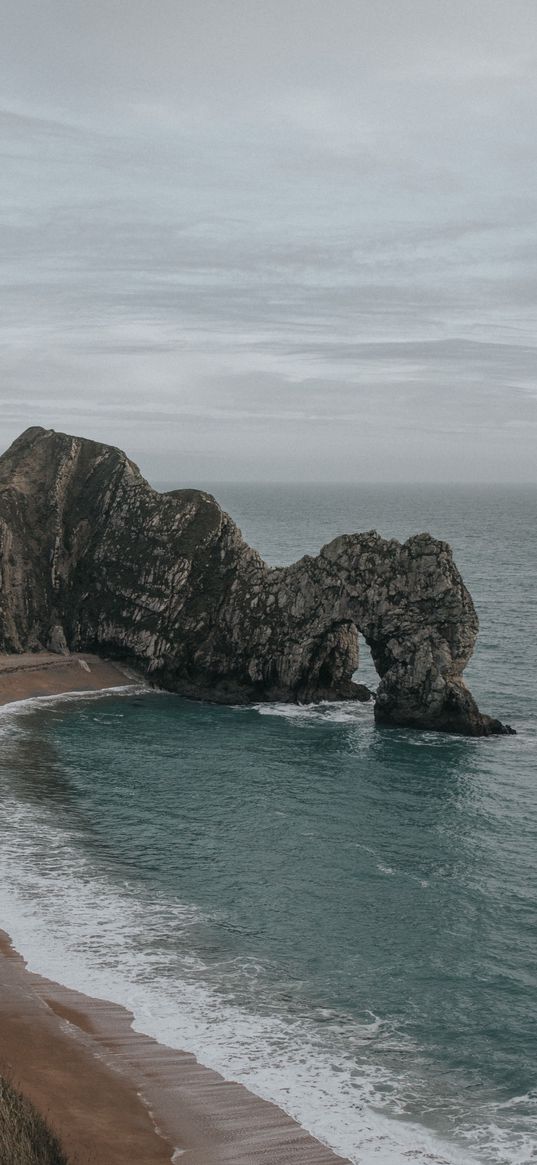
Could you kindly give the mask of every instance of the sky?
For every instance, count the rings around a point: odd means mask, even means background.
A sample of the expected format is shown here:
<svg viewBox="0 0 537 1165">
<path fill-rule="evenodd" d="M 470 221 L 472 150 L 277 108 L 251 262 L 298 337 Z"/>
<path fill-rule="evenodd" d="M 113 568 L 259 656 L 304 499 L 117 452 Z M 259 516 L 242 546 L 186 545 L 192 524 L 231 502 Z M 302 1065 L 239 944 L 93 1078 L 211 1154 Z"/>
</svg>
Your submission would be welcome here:
<svg viewBox="0 0 537 1165">
<path fill-rule="evenodd" d="M 244 0 L 0 0 L 0 259 L 1 303 L 0 446 L 5 448 L 26 426 L 38 424 L 112 443 L 125 449 L 151 480 L 199 484 L 217 481 L 537 481 L 537 4 L 531 0 Z"/>
</svg>

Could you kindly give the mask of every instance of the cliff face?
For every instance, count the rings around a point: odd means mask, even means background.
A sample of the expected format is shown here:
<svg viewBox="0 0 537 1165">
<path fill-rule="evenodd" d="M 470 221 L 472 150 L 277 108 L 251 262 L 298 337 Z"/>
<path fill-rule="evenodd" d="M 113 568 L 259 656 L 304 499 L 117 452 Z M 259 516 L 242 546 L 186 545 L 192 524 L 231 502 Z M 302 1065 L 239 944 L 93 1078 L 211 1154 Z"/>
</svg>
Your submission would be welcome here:
<svg viewBox="0 0 537 1165">
<path fill-rule="evenodd" d="M 9 652 L 46 649 L 90 650 L 130 660 L 157 684 L 190 696 L 234 703 L 274 699 L 306 701 L 364 696 L 351 679 L 358 663 L 358 628 L 367 640 L 381 681 L 374 706 L 377 722 L 481 735 L 508 731 L 499 722 L 481 714 L 460 677 L 474 647 L 478 626 L 476 612 L 447 545 L 423 533 L 402 544 L 384 540 L 373 532 L 336 538 L 314 558 L 306 557 L 288 568 L 270 568 L 244 541 L 238 527 L 209 494 L 192 489 L 159 494 L 148 485 L 132 462 L 118 449 L 34 427 L 23 434 L 0 459 L 0 649 Z"/>
</svg>

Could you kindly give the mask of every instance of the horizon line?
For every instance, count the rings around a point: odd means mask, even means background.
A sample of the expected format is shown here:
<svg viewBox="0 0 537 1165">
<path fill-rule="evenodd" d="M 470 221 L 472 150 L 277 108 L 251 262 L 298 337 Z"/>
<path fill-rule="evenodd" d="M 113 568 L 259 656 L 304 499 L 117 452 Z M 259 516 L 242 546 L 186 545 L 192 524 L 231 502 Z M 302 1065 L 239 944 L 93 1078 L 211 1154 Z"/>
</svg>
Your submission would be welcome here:
<svg viewBox="0 0 537 1165">
<path fill-rule="evenodd" d="M 291 479 L 219 478 L 210 476 L 202 478 L 184 478 L 178 479 L 185 483 L 185 489 L 190 485 L 201 488 L 203 482 L 211 482 L 218 485 L 263 486 L 267 485 L 274 486 L 384 486 L 388 487 L 397 486 L 441 487 L 445 486 L 456 487 L 488 487 L 537 488 L 537 480 L 505 481 L 491 480 L 475 481 L 453 480 L 449 481 L 426 479 L 421 480 L 399 479 L 386 480 L 364 479 L 341 479 L 337 480 L 317 479 L 307 479 L 303 480 Z M 168 478 L 157 479 L 151 476 L 151 480 L 154 485 L 167 485 L 174 479 Z"/>
</svg>

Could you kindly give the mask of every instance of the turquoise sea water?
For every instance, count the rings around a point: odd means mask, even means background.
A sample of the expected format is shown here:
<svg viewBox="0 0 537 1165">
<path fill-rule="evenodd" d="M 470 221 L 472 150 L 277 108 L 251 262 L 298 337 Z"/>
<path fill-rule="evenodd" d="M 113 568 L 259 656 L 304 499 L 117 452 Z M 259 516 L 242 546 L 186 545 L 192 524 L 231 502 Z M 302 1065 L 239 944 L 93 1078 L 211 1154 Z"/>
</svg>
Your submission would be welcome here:
<svg viewBox="0 0 537 1165">
<path fill-rule="evenodd" d="M 480 740 L 375 728 L 369 706 L 348 704 L 304 708 L 281 705 L 227 709 L 141 692 L 27 704 L 1 713 L 0 921 L 37 971 L 131 1007 L 138 1028 L 183 1048 L 284 1106 L 317 1135 L 357 1163 L 446 1162 L 517 1165 L 537 1161 L 536 996 L 537 701 L 535 691 L 537 489 L 514 488 L 333 486 L 285 487 L 222 486 L 212 490 L 269 562 L 289 562 L 341 532 L 372 528 L 398 538 L 425 529 L 449 541 L 479 610 L 482 630 L 467 677 L 482 709 L 514 725 L 518 736 Z M 374 682 L 371 662 L 364 658 L 364 677 Z"/>
</svg>

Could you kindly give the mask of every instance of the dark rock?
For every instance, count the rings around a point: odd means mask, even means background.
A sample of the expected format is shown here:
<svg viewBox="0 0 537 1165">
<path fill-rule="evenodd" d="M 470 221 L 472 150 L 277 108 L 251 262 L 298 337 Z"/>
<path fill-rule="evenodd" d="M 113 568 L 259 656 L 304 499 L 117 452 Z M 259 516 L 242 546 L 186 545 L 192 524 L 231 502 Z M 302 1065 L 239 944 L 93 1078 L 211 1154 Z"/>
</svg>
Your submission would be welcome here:
<svg viewBox="0 0 537 1165">
<path fill-rule="evenodd" d="M 358 628 L 368 642 L 380 680 L 374 707 L 377 723 L 485 735 L 511 731 L 479 711 L 461 676 L 473 650 L 478 628 L 477 614 L 447 545 L 423 533 L 401 544 L 372 532 L 340 537 L 324 547 L 316 558 L 306 557 L 287 568 L 271 568 L 245 543 L 237 526 L 208 493 L 190 489 L 161 494 L 152 489 L 126 455 L 116 448 L 34 427 L 23 433 L 0 460 L 0 649 L 15 652 L 45 648 L 95 651 L 131 661 L 156 684 L 192 697 L 227 703 L 269 700 L 308 701 L 370 698 L 369 690 L 351 680 L 358 663 Z"/>
<path fill-rule="evenodd" d="M 56 623 L 51 629 L 50 632 L 47 645 L 49 651 L 58 654 L 68 654 L 69 650 L 62 627 Z"/>
</svg>

